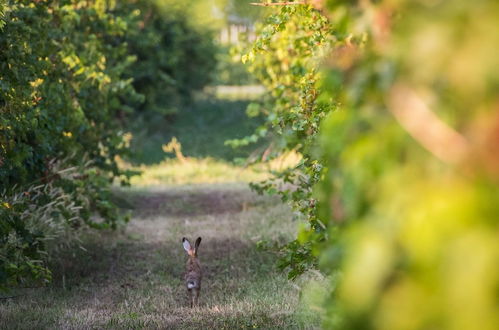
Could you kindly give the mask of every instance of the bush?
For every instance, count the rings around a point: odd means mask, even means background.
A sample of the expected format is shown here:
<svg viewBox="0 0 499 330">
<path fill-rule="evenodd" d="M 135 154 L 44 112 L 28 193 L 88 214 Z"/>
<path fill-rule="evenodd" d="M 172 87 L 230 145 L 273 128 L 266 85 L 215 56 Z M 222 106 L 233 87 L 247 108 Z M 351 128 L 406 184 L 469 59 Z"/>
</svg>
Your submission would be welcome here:
<svg viewBox="0 0 499 330">
<path fill-rule="evenodd" d="M 187 11 L 164 6 L 161 1 L 153 0 L 141 0 L 137 1 L 122 1 L 117 10 L 125 15 L 129 13 L 134 13 L 125 39 L 129 52 L 138 58 L 136 64 L 128 68 L 127 72 L 133 79 L 133 86 L 144 98 L 144 102 L 134 108 L 139 114 L 157 117 L 175 114 L 186 101 L 190 101 L 193 92 L 201 89 L 211 81 L 213 72 L 216 66 L 215 57 L 217 50 L 213 42 L 212 32 L 193 23 L 189 17 Z"/>
<path fill-rule="evenodd" d="M 265 25 L 260 26 L 257 40 L 243 57 L 243 61 L 249 62 L 249 69 L 268 91 L 263 102 L 249 104 L 247 111 L 250 116 L 263 115 L 266 121 L 253 135 L 241 140 L 227 142 L 235 146 L 245 145 L 261 140 L 271 141 L 258 159 L 272 159 L 291 151 L 300 153 L 303 159 L 297 166 L 280 172 L 274 172 L 274 178 L 251 186 L 258 192 L 278 193 L 283 201 L 290 202 L 309 224 L 310 233 L 314 233 L 314 241 L 321 241 L 326 233 L 323 222 L 317 217 L 316 200 L 312 195 L 312 188 L 322 177 L 324 166 L 322 158 L 315 153 L 320 124 L 329 112 L 336 108 L 336 104 L 329 98 L 319 98 L 321 75 L 319 65 L 334 44 L 343 42 L 344 36 L 334 32 L 327 18 L 310 6 L 286 6 L 267 17 Z M 279 263 L 280 268 L 289 270 L 289 278 L 295 278 L 311 267 L 316 266 L 316 260 L 311 251 L 312 236 L 305 244 L 295 241 L 282 247 L 285 256 Z"/>
<path fill-rule="evenodd" d="M 330 239 L 315 248 L 323 269 L 331 273 L 340 268 L 341 276 L 327 304 L 325 327 L 375 329 L 493 329 L 498 323 L 497 287 L 499 283 L 498 245 L 497 240 L 499 205 L 498 193 L 497 148 L 496 138 L 499 131 L 495 89 L 499 80 L 496 68 L 499 62 L 489 48 L 499 41 L 499 34 L 493 28 L 498 17 L 498 4 L 493 1 L 471 2 L 456 0 L 431 4 L 420 2 L 403 1 L 396 4 L 385 2 L 362 9 L 354 6 L 330 5 L 331 22 L 343 21 L 347 30 L 355 34 L 348 48 L 339 48 L 333 54 L 322 91 L 342 103 L 342 110 L 329 115 L 322 128 L 321 149 L 327 159 L 328 169 L 316 195 L 320 202 L 320 216 L 327 225 Z M 365 30 L 354 30 L 361 25 Z"/>
<path fill-rule="evenodd" d="M 271 130 L 281 138 L 295 137 L 316 119 L 300 116 L 304 113 L 326 113 L 318 107 L 324 100 L 335 107 L 320 122 L 317 134 L 305 136 L 297 145 L 301 148 L 311 141 L 314 148 L 303 154 L 324 166 L 315 171 L 294 170 L 291 175 L 299 178 L 298 193 L 293 197 L 310 221 L 310 226 L 301 230 L 296 241 L 288 245 L 282 265 L 291 267 L 292 277 L 314 265 L 330 275 L 332 292 L 323 291 L 324 328 L 340 329 L 494 329 L 498 323 L 497 287 L 499 283 L 498 242 L 499 184 L 497 136 L 499 131 L 499 118 L 497 110 L 498 58 L 491 49 L 499 40 L 495 27 L 499 10 L 497 2 L 456 0 L 441 2 L 388 1 L 368 2 L 315 2 L 327 19 L 329 46 L 321 68 L 317 64 L 305 69 L 303 75 L 320 69 L 322 79 L 313 81 L 315 88 L 295 90 L 280 82 L 275 88 L 284 92 L 273 99 L 267 111 L 275 124 Z M 271 52 L 259 58 L 258 52 L 251 52 L 247 58 L 257 57 L 256 61 L 265 81 L 281 78 L 271 57 L 286 53 L 292 56 L 282 66 L 309 55 L 313 48 L 293 48 L 302 38 L 277 49 L 275 40 L 269 44 L 261 41 L 278 36 L 280 41 L 286 41 L 286 34 L 297 34 L 313 25 L 308 19 L 320 13 L 311 7 L 296 9 L 283 7 L 270 19 L 255 47 Z M 316 101 L 308 108 L 306 102 L 283 108 L 289 101 L 300 99 Z M 297 26 L 289 25 L 289 15 L 307 15 L 296 22 Z M 288 118 L 301 118 L 303 125 L 286 126 Z M 267 184 L 259 189 L 275 192 L 279 185 Z"/>
<path fill-rule="evenodd" d="M 146 158 L 155 158 L 155 154 L 163 158 L 159 147 L 151 152 L 147 148 L 157 135 L 168 134 L 168 128 L 178 119 L 177 115 L 191 105 L 195 92 L 202 90 L 212 79 L 217 65 L 216 56 L 218 50 L 214 43 L 212 31 L 197 24 L 187 8 L 168 2 L 156 0 L 141 0 L 137 1 L 120 1 L 115 10 L 123 17 L 130 16 L 129 27 L 124 37 L 128 50 L 136 59 L 136 63 L 126 69 L 126 75 L 133 79 L 132 85 L 141 96 L 141 103 L 136 98 L 127 104 L 131 119 L 128 126 L 134 137 L 131 142 L 133 153 L 128 159 L 139 164 Z"/>
<path fill-rule="evenodd" d="M 4 50 L 1 55 L 1 92 L 0 99 L 2 115 L 0 119 L 1 136 L 0 177 L 5 187 L 27 183 L 42 178 L 49 181 L 51 160 L 65 158 L 69 155 L 87 153 L 97 167 L 117 175 L 119 171 L 113 160 L 114 156 L 122 154 L 124 150 L 119 130 L 119 115 L 122 110 L 120 98 L 126 97 L 132 90 L 130 83 L 122 78 L 124 68 L 132 62 L 126 55 L 126 48 L 118 43 L 126 28 L 126 22 L 113 16 L 97 6 L 83 6 L 77 2 L 59 6 L 43 2 L 34 5 L 32 1 L 14 1 L 9 3 L 6 13 L 7 22 L 0 36 L 0 45 Z"/>
<path fill-rule="evenodd" d="M 118 169 L 117 159 L 129 155 L 129 139 L 123 128 L 135 117 L 133 113 L 158 112 L 163 115 L 194 90 L 201 88 L 209 79 L 209 70 L 213 60 L 211 39 L 208 34 L 194 31 L 184 17 L 160 16 L 153 1 L 135 2 L 66 0 L 60 1 L 12 1 L 0 2 L 0 21 L 3 25 L 0 35 L 0 46 L 3 50 L 0 56 L 0 138 L 1 225 L 0 236 L 0 288 L 21 283 L 34 279 L 42 281 L 50 279 L 50 271 L 45 267 L 51 240 L 65 232 L 74 231 L 84 225 L 94 228 L 113 228 L 126 221 L 110 200 L 109 185 L 117 179 L 126 184 L 131 173 Z M 143 106 L 139 106 L 145 95 L 146 101 Z M 207 67 L 205 72 L 199 67 Z"/>
</svg>

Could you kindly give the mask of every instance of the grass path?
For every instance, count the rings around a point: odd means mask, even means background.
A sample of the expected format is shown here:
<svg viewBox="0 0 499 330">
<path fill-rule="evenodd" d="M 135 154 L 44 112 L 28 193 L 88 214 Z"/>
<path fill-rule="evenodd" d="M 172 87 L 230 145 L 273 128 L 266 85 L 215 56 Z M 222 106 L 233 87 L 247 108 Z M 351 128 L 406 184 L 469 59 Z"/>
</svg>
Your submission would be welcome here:
<svg viewBox="0 0 499 330">
<path fill-rule="evenodd" d="M 87 251 L 76 249 L 66 251 L 54 273 L 65 275 L 56 277 L 50 288 L 24 289 L 17 298 L 0 301 L 0 328 L 44 329 L 63 328 L 67 329 L 140 328 L 183 329 L 233 329 L 258 328 L 305 329 L 318 327 L 318 318 L 300 304 L 300 283 L 293 283 L 275 269 L 276 255 L 255 248 L 258 241 L 280 242 L 292 238 L 297 224 L 292 221 L 291 211 L 275 199 L 255 196 L 242 184 L 213 184 L 207 185 L 183 186 L 120 190 L 117 195 L 120 203 L 132 209 L 133 217 L 126 229 L 112 233 L 103 233 L 82 238 L 82 244 Z M 181 242 L 183 235 L 193 240 L 200 235 L 203 239 L 199 251 L 199 257 L 204 269 L 204 276 L 199 309 L 187 308 L 187 297 L 182 279 L 186 257 Z"/>
</svg>

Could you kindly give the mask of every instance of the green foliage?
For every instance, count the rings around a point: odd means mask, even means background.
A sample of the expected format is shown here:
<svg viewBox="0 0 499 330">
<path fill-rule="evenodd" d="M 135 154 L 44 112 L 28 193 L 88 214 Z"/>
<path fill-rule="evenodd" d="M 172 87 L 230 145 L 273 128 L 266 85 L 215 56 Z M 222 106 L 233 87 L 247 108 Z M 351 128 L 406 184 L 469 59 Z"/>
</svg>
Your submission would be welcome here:
<svg viewBox="0 0 499 330">
<path fill-rule="evenodd" d="M 191 100 L 193 92 L 201 89 L 212 80 L 212 74 L 216 66 L 216 57 L 217 49 L 214 44 L 211 31 L 193 23 L 186 10 L 167 8 L 162 1 L 150 0 L 122 1 L 116 9 L 124 16 L 131 12 L 130 26 L 124 38 L 128 46 L 128 51 L 136 57 L 137 61 L 135 65 L 129 67 L 126 73 L 133 78 L 133 85 L 136 91 L 141 94 L 144 100 L 141 104 L 132 104 L 133 108 L 141 115 L 150 117 L 154 120 L 159 120 L 162 116 L 175 114 L 183 104 Z"/>
<path fill-rule="evenodd" d="M 274 158 L 293 149 L 304 157 L 298 166 L 275 174 L 274 178 L 252 186 L 259 192 L 278 193 L 284 201 L 289 201 L 308 221 L 312 233 L 316 235 L 315 240 L 324 240 L 325 228 L 316 213 L 316 201 L 312 196 L 312 186 L 320 180 L 324 167 L 321 159 L 314 154 L 320 124 L 327 114 L 336 108 L 336 104 L 329 98 L 320 98 L 319 83 L 321 79 L 319 65 L 333 45 L 341 43 L 342 35 L 333 31 L 328 21 L 321 13 L 310 6 L 289 6 L 281 9 L 267 18 L 266 25 L 260 27 L 259 36 L 249 52 L 241 60 L 250 62 L 250 70 L 268 91 L 262 104 L 253 103 L 248 108 L 248 114 L 252 116 L 262 114 L 267 121 L 253 135 L 241 140 L 228 142 L 234 146 L 247 145 L 263 138 L 270 139 L 271 143 L 260 158 Z M 280 268 L 291 267 L 290 278 L 294 278 L 317 262 L 311 255 L 311 244 L 295 241 L 283 247 L 286 256 L 281 260 Z"/>
<path fill-rule="evenodd" d="M 153 119 L 162 118 L 210 81 L 215 62 L 215 51 L 210 32 L 203 31 L 179 11 L 170 11 L 157 1 L 93 1 L 65 0 L 61 1 L 4 1 L 0 3 L 0 46 L 3 50 L 0 56 L 0 175 L 3 207 L 1 211 L 3 226 L 0 232 L 0 243 L 6 248 L 0 252 L 0 286 L 25 283 L 30 279 L 49 279 L 50 273 L 46 266 L 50 248 L 55 236 L 46 226 L 37 226 L 33 217 L 41 210 L 51 209 L 40 221 L 75 230 L 83 225 L 95 228 L 114 228 L 125 221 L 110 199 L 109 185 L 117 178 L 126 184 L 132 172 L 119 170 L 117 163 L 118 158 L 129 156 L 129 134 L 124 133 L 124 128 L 147 114 Z M 33 189 L 40 189 L 39 197 L 12 205 L 15 197 L 23 195 Z M 67 212 L 49 197 L 67 200 L 77 211 Z M 29 229 L 23 221 L 34 222 Z M 76 171 L 74 175 L 67 176 L 67 171 Z"/>
<path fill-rule="evenodd" d="M 115 10 L 122 17 L 129 17 L 127 30 L 122 41 L 126 42 L 128 52 L 136 58 L 135 64 L 126 68 L 126 75 L 133 79 L 132 85 L 141 98 L 127 103 L 127 108 L 131 111 L 128 122 L 128 128 L 132 134 L 131 146 L 134 153 L 127 159 L 133 162 L 160 162 L 164 157 L 160 147 L 172 137 L 171 126 L 182 126 L 179 122 L 193 105 L 194 95 L 212 81 L 217 65 L 218 48 L 214 45 L 213 30 L 202 25 L 194 19 L 189 8 L 172 2 L 153 0 L 137 0 L 120 1 Z"/>
<path fill-rule="evenodd" d="M 282 266 L 291 266 L 291 278 L 315 263 L 331 277 L 332 292 L 326 292 L 324 328 L 351 329 L 494 329 L 498 323 L 497 287 L 499 283 L 498 222 L 499 189 L 497 88 L 499 59 L 492 48 L 499 42 L 496 26 L 499 11 L 497 1 L 429 1 L 328 2 L 327 10 L 323 8 L 333 40 L 322 69 L 320 86 L 312 78 L 315 88 L 304 93 L 319 104 L 325 100 L 337 109 L 319 121 L 320 131 L 308 137 L 313 140 L 311 151 L 304 152 L 304 159 L 315 159 L 322 167 L 316 180 L 309 180 L 314 172 L 306 172 L 307 166 L 293 171 L 292 175 L 304 175 L 308 180 L 292 192 L 312 225 L 299 233 L 298 240 L 288 245 Z M 307 107 L 289 108 L 278 114 L 281 104 L 301 95 L 294 92 L 292 97 L 285 95 L 273 98 L 269 112 L 275 122 L 272 132 L 280 137 L 300 133 L 301 125 L 291 126 L 291 134 L 277 125 Z M 264 50 L 263 54 L 249 53 L 248 58 L 267 62 L 259 66 L 264 82 L 276 71 L 271 59 L 289 48 L 275 49 L 276 39 L 269 43 L 255 43 Z M 275 31 L 288 31 L 286 15 L 306 13 L 305 9 L 291 9 L 284 6 L 262 31 L 260 41 L 275 37 Z M 313 47 L 287 53 L 287 62 L 305 56 Z M 286 193 L 278 184 L 260 184 L 262 191 Z M 307 29 L 307 18 L 299 17 L 300 30 Z M 270 92 L 275 93 L 281 85 L 274 85 Z M 279 72 L 275 77 L 282 78 L 287 72 Z M 305 126 L 315 122 L 305 118 Z M 323 228 L 318 231 L 313 219 Z M 308 19 L 315 12 L 309 8 Z"/>
<path fill-rule="evenodd" d="M 126 26 L 124 22 L 94 8 L 77 7 L 70 4 L 58 6 L 45 3 L 35 5 L 31 2 L 16 1 L 10 5 L 6 13 L 7 23 L 0 37 L 1 46 L 4 50 L 1 55 L 1 85 L 2 115 L 0 119 L 1 139 L 0 177 L 6 187 L 39 179 L 41 173 L 50 171 L 48 162 L 52 159 L 78 153 L 86 152 L 99 168 L 118 174 L 118 170 L 114 163 L 106 161 L 122 152 L 121 139 L 114 133 L 119 125 L 113 120 L 120 107 L 119 95 L 125 95 L 131 86 L 125 81 L 121 80 L 122 68 L 131 62 L 126 60 L 117 67 L 113 65 L 119 57 L 122 61 L 126 48 L 110 43 L 122 35 Z"/>
<path fill-rule="evenodd" d="M 6 6 L 6 0 L 1 0 L 0 3 L 0 29 L 5 25 L 4 16 L 4 14 Z"/>
<path fill-rule="evenodd" d="M 355 35 L 349 48 L 335 50 L 323 91 L 342 102 L 342 110 L 331 114 L 322 127 L 321 150 L 327 157 L 328 171 L 315 193 L 320 202 L 321 217 L 327 225 L 332 239 L 315 247 L 322 268 L 330 272 L 340 268 L 342 273 L 337 289 L 329 301 L 325 327 L 375 329 L 494 329 L 498 323 L 497 287 L 499 280 L 497 232 L 499 212 L 497 158 L 498 119 L 496 90 L 499 82 L 496 68 L 499 62 L 489 48 L 499 41 L 499 34 L 493 28 L 497 21 L 498 5 L 493 0 L 474 3 L 456 0 L 431 4 L 403 1 L 395 4 L 388 1 L 363 8 L 332 4 L 329 9 L 332 23 L 342 17 L 347 29 Z"/>
<path fill-rule="evenodd" d="M 7 1 L 4 13 L 5 24 L 0 35 L 0 46 L 3 50 L 0 56 L 0 177 L 4 205 L 14 205 L 2 209 L 2 228 L 0 240 L 5 249 L 0 256 L 2 263 L 2 283 L 14 284 L 30 274 L 37 278 L 50 274 L 42 263 L 47 247 L 43 244 L 52 234 L 44 229 L 42 222 L 71 223 L 76 215 L 93 227 L 114 227 L 122 220 L 108 200 L 106 189 L 112 178 L 125 175 L 118 168 L 115 157 L 126 153 L 126 145 L 122 138 L 120 117 L 123 111 L 122 101 L 135 95 L 129 79 L 124 79 L 124 71 L 133 61 L 122 41 L 127 25 L 125 19 L 112 15 L 112 6 L 102 2 L 68 1 L 56 2 Z M 78 175 L 64 178 L 58 170 L 77 166 Z M 32 189 L 36 190 L 36 196 L 24 202 L 11 200 L 20 194 L 29 194 Z M 91 220 L 94 213 L 103 218 L 99 225 Z M 65 210 L 68 203 L 72 204 L 78 211 Z M 42 211 L 46 218 L 35 218 Z M 44 184 L 46 188 L 29 188 L 38 186 Z"/>
<path fill-rule="evenodd" d="M 217 56 L 217 67 L 214 75 L 214 79 L 211 85 L 230 85 L 228 86 L 237 85 L 241 86 L 250 85 L 255 85 L 257 81 L 252 74 L 249 73 L 245 65 L 241 61 L 240 51 L 239 47 L 226 47 L 220 46 Z"/>
</svg>

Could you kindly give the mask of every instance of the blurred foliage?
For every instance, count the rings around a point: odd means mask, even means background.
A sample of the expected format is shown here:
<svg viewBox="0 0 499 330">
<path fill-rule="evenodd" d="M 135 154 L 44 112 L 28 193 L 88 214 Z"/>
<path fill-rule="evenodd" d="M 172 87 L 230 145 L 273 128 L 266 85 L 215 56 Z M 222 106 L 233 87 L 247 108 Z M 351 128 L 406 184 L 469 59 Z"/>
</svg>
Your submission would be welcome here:
<svg viewBox="0 0 499 330">
<path fill-rule="evenodd" d="M 128 68 L 126 73 L 132 77 L 135 90 L 143 96 L 143 103 L 132 105 L 138 115 L 145 116 L 151 120 L 158 120 L 167 115 L 172 115 L 178 112 L 180 107 L 191 100 L 193 92 L 201 89 L 212 80 L 216 64 L 216 56 L 218 49 L 214 46 L 212 31 L 196 24 L 186 9 L 175 9 L 175 6 L 166 6 L 165 1 L 148 0 L 121 1 L 116 9 L 122 18 L 131 13 L 131 18 L 127 32 L 124 39 L 128 47 L 128 51 L 136 57 L 136 63 Z"/>
<path fill-rule="evenodd" d="M 499 60 L 492 49 L 499 40 L 499 33 L 495 27 L 499 11 L 498 3 L 493 1 L 382 1 L 375 4 L 343 5 L 331 2 L 327 8 L 331 22 L 345 21 L 345 30 L 352 34 L 351 43 L 334 51 L 328 63 L 329 69 L 322 88 L 324 93 L 342 102 L 341 110 L 330 115 L 322 127 L 320 152 L 327 156 L 328 172 L 315 193 L 319 200 L 321 217 L 329 227 L 329 240 L 315 248 L 324 270 L 341 269 L 341 278 L 329 304 L 325 326 L 349 329 L 495 329 L 499 323 L 499 303 L 497 293 L 499 282 L 499 249 L 498 230 L 499 202 L 498 141 L 499 123 L 497 90 L 499 83 Z"/>
<path fill-rule="evenodd" d="M 245 0 L 189 0 L 185 1 L 169 0 L 151 0 L 157 2 L 160 7 L 166 12 L 178 11 L 186 13 L 193 23 L 198 26 L 215 30 L 221 29 L 231 23 L 237 23 L 250 24 L 263 17 L 266 11 L 249 5 L 249 1 Z"/>
<path fill-rule="evenodd" d="M 0 30 L 5 24 L 4 18 L 4 14 L 6 7 L 6 0 L 0 0 Z"/>
<path fill-rule="evenodd" d="M 326 15 L 333 42 L 321 65 L 313 66 L 322 72 L 321 81 L 308 97 L 333 105 L 325 119 L 321 120 L 319 133 L 308 137 L 314 141 L 304 158 L 314 159 L 324 166 L 316 181 L 301 167 L 293 175 L 306 175 L 308 186 L 298 187 L 295 192 L 314 190 L 299 197 L 305 205 L 315 199 L 319 207 L 302 210 L 312 223 L 301 230 L 297 240 L 288 245 L 282 266 L 291 266 L 291 277 L 315 263 L 332 278 L 324 308 L 324 328 L 341 329 L 495 329 L 499 323 L 499 302 L 497 292 L 499 285 L 499 187 L 499 117 L 498 110 L 499 60 L 494 49 L 499 40 L 497 25 L 499 5 L 496 1 L 387 1 L 314 1 L 315 9 L 289 9 L 296 6 L 275 9 L 279 18 L 308 12 L 309 18 L 319 12 Z M 292 114 L 304 110 L 287 109 L 280 114 L 281 104 L 301 95 L 295 91 L 292 97 L 276 97 L 266 110 L 278 124 Z M 273 48 L 279 42 L 273 39 L 260 53 L 250 52 L 248 58 L 258 64 L 294 47 Z M 273 15 L 258 40 L 266 39 L 271 31 L 279 30 L 278 22 Z M 264 73 L 263 80 L 268 81 L 276 66 L 270 60 L 259 66 Z M 306 55 L 310 47 L 296 52 L 287 52 L 287 61 L 293 61 Z M 272 132 L 280 139 L 287 136 L 281 125 L 273 125 Z M 318 230 L 310 215 L 313 211 L 325 230 Z M 264 185 L 262 191 L 274 192 L 284 186 Z M 300 16 L 300 30 L 305 30 L 310 22 Z M 280 34 L 270 34 L 282 37 L 289 28 L 284 24 Z M 280 85 L 271 88 L 272 94 Z M 300 125 L 290 129 L 299 131 Z"/>
<path fill-rule="evenodd" d="M 239 47 L 235 47 L 219 46 L 219 50 L 217 54 L 217 67 L 214 75 L 214 79 L 211 85 L 236 85 L 238 86 L 253 85 L 257 83 L 256 79 L 247 69 L 245 65 L 241 62 L 240 49 Z"/>
<path fill-rule="evenodd" d="M 255 22 L 265 17 L 268 12 L 264 9 L 253 6 L 250 5 L 250 1 L 244 0 L 225 0 L 224 10 L 227 21 L 228 20 L 233 17 L 236 17 L 246 22 Z"/>
<path fill-rule="evenodd" d="M 118 3 L 117 10 L 123 15 L 132 13 L 131 26 L 124 37 L 130 53 L 135 55 L 138 61 L 125 72 L 132 78 L 135 90 L 143 96 L 143 103 L 133 102 L 127 105 L 136 110 L 128 127 L 133 135 L 131 145 L 133 152 L 127 160 L 135 164 L 151 164 L 161 162 L 165 157 L 165 153 L 161 151 L 161 145 L 176 135 L 185 148 L 186 155 L 194 157 L 212 157 L 225 160 L 232 160 L 237 157 L 245 157 L 251 152 L 249 147 L 237 150 L 222 146 L 226 139 L 243 136 L 251 132 L 258 123 L 258 118 L 251 121 L 239 120 L 244 118 L 243 109 L 248 101 L 241 99 L 233 102 L 206 98 L 199 100 L 199 96 L 206 85 L 242 85 L 254 83 L 254 79 L 240 62 L 240 56 L 230 52 L 229 47 L 216 44 L 215 37 L 217 32 L 233 20 L 249 24 L 256 18 L 248 14 L 240 17 L 236 13 L 241 6 L 249 6 L 240 1 L 226 0 L 203 1 L 127 0 Z M 252 8 L 254 13 L 259 15 L 262 11 L 257 11 Z"/>
</svg>

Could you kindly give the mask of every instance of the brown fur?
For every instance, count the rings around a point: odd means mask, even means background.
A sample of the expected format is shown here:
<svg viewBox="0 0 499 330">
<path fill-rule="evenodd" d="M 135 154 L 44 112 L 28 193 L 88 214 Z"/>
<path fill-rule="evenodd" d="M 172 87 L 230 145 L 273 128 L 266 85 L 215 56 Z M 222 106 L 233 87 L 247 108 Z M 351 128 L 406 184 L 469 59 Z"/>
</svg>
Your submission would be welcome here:
<svg viewBox="0 0 499 330">
<path fill-rule="evenodd" d="M 189 298 L 191 307 L 198 306 L 199 304 L 199 295 L 201 290 L 202 270 L 201 265 L 197 257 L 197 253 L 201 238 L 199 237 L 196 241 L 194 249 L 190 244 L 190 242 L 185 238 L 181 239 L 184 245 L 184 248 L 188 254 L 188 259 L 186 265 L 186 272 L 184 277 Z M 189 284 L 193 285 L 193 287 L 189 289 Z"/>
</svg>

